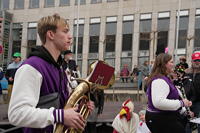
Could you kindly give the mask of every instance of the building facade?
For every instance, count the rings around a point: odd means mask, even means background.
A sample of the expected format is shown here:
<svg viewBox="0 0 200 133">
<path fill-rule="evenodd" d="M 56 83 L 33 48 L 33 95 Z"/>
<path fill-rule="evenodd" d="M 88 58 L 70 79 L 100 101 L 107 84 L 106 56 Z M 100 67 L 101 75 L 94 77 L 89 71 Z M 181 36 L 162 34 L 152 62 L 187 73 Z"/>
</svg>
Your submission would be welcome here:
<svg viewBox="0 0 200 133">
<path fill-rule="evenodd" d="M 156 55 L 165 51 L 166 47 L 169 49 L 169 53 L 174 55 L 175 50 L 177 19 L 177 14 L 179 2 L 181 2 L 181 6 L 179 24 L 177 52 L 178 56 L 184 55 L 187 57 L 187 61 L 190 62 L 190 56 L 194 50 L 200 50 L 200 0 L 168 0 L 170 1 L 162 0 L 80 0 L 80 6 L 78 6 L 78 0 L 2 0 L 1 6 L 2 10 L 5 10 L 13 15 L 10 36 L 11 34 L 10 43 L 10 58 L 13 52 L 21 51 L 23 60 L 25 59 L 33 46 L 38 45 L 42 45 L 36 31 L 37 22 L 41 17 L 57 13 L 69 21 L 71 33 L 74 37 L 72 50 L 75 51 L 76 36 L 78 35 L 78 53 L 77 58 L 83 77 L 86 76 L 89 64 L 95 60 L 104 60 L 109 64 L 115 67 L 116 72 L 119 73 L 124 64 L 128 64 L 130 71 L 134 65 L 140 65 L 146 60 L 150 61 L 154 60 Z M 79 30 L 77 34 L 77 22 Z"/>
</svg>

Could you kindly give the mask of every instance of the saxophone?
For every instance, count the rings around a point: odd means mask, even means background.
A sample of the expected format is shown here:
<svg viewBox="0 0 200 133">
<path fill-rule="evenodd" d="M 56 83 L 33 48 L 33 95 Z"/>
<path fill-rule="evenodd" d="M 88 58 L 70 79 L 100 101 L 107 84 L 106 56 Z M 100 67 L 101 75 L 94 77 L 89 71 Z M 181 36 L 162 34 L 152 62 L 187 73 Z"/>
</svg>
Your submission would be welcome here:
<svg viewBox="0 0 200 133">
<path fill-rule="evenodd" d="M 75 89 L 74 91 L 69 98 L 64 108 L 65 109 L 67 109 L 75 107 L 78 105 L 78 110 L 79 112 L 83 117 L 86 120 L 89 115 L 89 110 L 86 104 L 89 100 L 89 93 L 95 89 L 105 89 L 111 87 L 114 83 L 115 81 L 114 68 L 113 68 L 108 65 L 103 61 L 96 61 L 91 64 L 89 70 L 90 75 L 85 79 L 78 79 L 79 82 L 81 82 Z M 98 64 L 100 64 L 106 67 L 107 67 L 111 68 L 108 70 L 112 70 L 112 75 L 108 77 L 106 78 L 110 80 L 106 83 L 108 84 L 102 84 L 103 77 L 100 73 L 106 70 L 102 69 L 98 70 L 98 74 L 94 74 L 95 69 Z M 70 128 L 66 130 L 65 129 L 64 125 L 61 124 L 57 124 L 56 126 L 55 133 L 80 133 L 84 132 L 79 129 Z M 98 79 L 96 80 L 97 82 L 92 81 L 90 80 L 93 75 L 96 76 L 98 75 Z M 107 75 L 106 73 L 105 77 Z"/>
</svg>

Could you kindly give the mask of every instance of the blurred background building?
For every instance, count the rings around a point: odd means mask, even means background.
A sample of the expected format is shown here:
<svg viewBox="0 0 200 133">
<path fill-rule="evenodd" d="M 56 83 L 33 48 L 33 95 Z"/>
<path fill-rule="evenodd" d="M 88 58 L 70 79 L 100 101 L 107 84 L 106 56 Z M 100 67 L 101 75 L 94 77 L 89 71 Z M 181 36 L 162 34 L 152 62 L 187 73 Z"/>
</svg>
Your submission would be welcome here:
<svg viewBox="0 0 200 133">
<path fill-rule="evenodd" d="M 25 59 L 33 46 L 41 44 L 36 28 L 37 26 L 37 22 L 41 17 L 58 13 L 69 21 L 71 32 L 73 34 L 74 38 L 72 49 L 75 53 L 76 40 L 78 34 L 78 38 L 77 61 L 81 72 L 84 78 L 87 73 L 88 65 L 95 60 L 99 59 L 104 60 L 109 64 L 115 67 L 117 73 L 119 73 L 124 64 L 128 64 L 129 69 L 132 69 L 134 65 L 140 65 L 146 60 L 150 61 L 154 60 L 156 55 L 165 51 L 165 48 L 168 48 L 170 53 L 174 55 L 176 36 L 177 15 L 179 4 L 181 4 L 179 14 L 180 16 L 177 52 L 178 56 L 185 55 L 190 63 L 190 54 L 195 50 L 200 50 L 200 0 L 119 0 L 41 0 L 1 0 L 0 23 L 0 45 L 3 46 L 3 51 L 0 55 L 0 65 L 5 67 L 11 59 L 12 53 L 21 51 L 22 55 L 22 58 Z M 79 29 L 77 34 L 77 24 Z"/>
</svg>

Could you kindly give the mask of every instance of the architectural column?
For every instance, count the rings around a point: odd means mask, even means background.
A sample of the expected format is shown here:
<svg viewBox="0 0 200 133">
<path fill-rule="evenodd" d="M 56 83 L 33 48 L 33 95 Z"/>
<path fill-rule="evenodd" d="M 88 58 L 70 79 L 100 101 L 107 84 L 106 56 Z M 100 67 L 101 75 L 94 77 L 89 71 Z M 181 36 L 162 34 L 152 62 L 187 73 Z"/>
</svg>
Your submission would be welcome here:
<svg viewBox="0 0 200 133">
<path fill-rule="evenodd" d="M 59 7 L 60 5 L 60 0 L 55 0 L 55 7 Z"/>
<path fill-rule="evenodd" d="M 99 60 L 104 60 L 104 58 L 105 54 L 104 56 L 105 51 L 104 46 L 105 48 L 105 31 L 106 21 L 106 17 L 102 16 L 104 17 L 101 17 L 100 30 L 99 45 L 99 53 L 98 51 L 99 55 Z"/>
<path fill-rule="evenodd" d="M 151 30 L 152 28 L 151 32 L 152 31 L 150 36 L 152 36 L 150 38 L 151 40 L 149 48 L 150 48 L 150 52 L 149 50 L 150 55 L 149 60 L 150 58 L 149 62 L 150 61 L 154 60 L 156 51 L 157 43 L 157 28 L 158 18 L 157 20 L 158 16 L 158 13 L 154 12 L 153 14 L 152 12 L 152 25 Z"/>
<path fill-rule="evenodd" d="M 120 14 L 117 18 L 117 31 L 116 36 L 115 51 L 115 70 L 116 72 L 120 72 L 120 68 L 121 64 L 120 65 L 121 59 L 122 45 L 122 24 L 123 16 L 121 15 Z"/>
<path fill-rule="evenodd" d="M 24 9 L 29 9 L 29 0 L 25 0 L 24 3 Z"/>
<path fill-rule="evenodd" d="M 133 43 L 132 50 L 132 68 L 134 65 L 138 65 L 138 58 L 139 44 L 139 29 L 140 17 L 140 13 L 139 15 L 138 13 L 134 15 L 134 29 L 133 36 L 133 40 L 132 45 Z"/>
<path fill-rule="evenodd" d="M 88 60 L 89 46 L 89 18 L 85 18 L 84 26 L 84 30 L 83 43 L 83 47 L 82 51 L 83 49 L 82 56 L 82 76 L 83 78 L 87 76 L 88 64 Z"/>
<path fill-rule="evenodd" d="M 191 56 L 193 52 L 194 44 L 194 40 L 195 34 L 194 36 L 195 32 L 195 18 L 196 10 L 195 8 L 191 8 L 189 14 L 189 18 L 188 33 L 187 37 L 186 50 L 187 50 L 186 55 L 187 57 L 186 58 L 188 63 L 190 64 L 191 60 Z"/>
<path fill-rule="evenodd" d="M 45 0 L 40 0 L 39 3 L 39 8 L 44 8 L 45 2 Z"/>
<path fill-rule="evenodd" d="M 168 44 L 169 54 L 172 54 L 173 55 L 173 59 L 175 55 L 174 51 L 175 53 L 175 41 L 176 37 L 175 39 L 176 27 L 176 10 L 173 10 L 169 13 L 171 14 L 170 18 L 169 33 Z"/>
<path fill-rule="evenodd" d="M 26 59 L 27 55 L 27 38 L 28 24 L 27 22 L 23 22 L 22 34 L 21 47 L 21 52 L 22 60 Z"/>
<path fill-rule="evenodd" d="M 10 0 L 9 3 L 9 8 L 10 10 L 14 10 L 14 5 L 15 1 L 14 0 Z"/>
<path fill-rule="evenodd" d="M 120 73 L 121 60 L 122 46 L 122 27 L 123 23 L 122 25 L 123 19 L 123 1 L 121 0 L 119 0 L 118 8 L 117 23 L 117 29 L 116 36 L 115 51 L 115 71 L 119 73 Z"/>
</svg>

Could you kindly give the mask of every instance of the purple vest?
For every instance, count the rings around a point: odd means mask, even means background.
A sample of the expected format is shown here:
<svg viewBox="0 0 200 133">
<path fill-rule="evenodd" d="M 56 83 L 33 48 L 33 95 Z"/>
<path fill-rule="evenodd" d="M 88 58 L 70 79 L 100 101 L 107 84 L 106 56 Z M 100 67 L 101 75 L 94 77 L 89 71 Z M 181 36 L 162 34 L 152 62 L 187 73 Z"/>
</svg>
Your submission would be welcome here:
<svg viewBox="0 0 200 133">
<path fill-rule="evenodd" d="M 172 81 L 167 77 L 165 76 L 161 76 L 163 77 L 157 77 L 153 78 L 153 79 L 152 81 L 156 79 L 162 79 L 166 81 L 169 86 L 170 90 L 169 95 L 168 93 L 167 99 L 171 99 L 175 100 L 180 99 L 180 97 L 177 89 L 174 85 Z M 151 112 L 151 111 L 154 112 L 160 112 L 163 110 L 160 110 L 155 107 L 154 106 L 152 102 L 151 89 L 151 83 L 153 82 L 151 82 L 148 87 L 147 90 L 148 105 L 147 108 L 148 108 L 147 110 Z"/>
<path fill-rule="evenodd" d="M 59 92 L 60 96 L 60 108 L 63 108 L 68 98 L 69 93 L 67 87 L 67 82 L 68 84 L 67 78 L 65 73 L 62 69 L 58 68 L 57 68 L 52 64 L 51 64 L 40 58 L 36 56 L 32 56 L 23 63 L 24 64 L 28 64 L 35 68 L 38 72 L 39 71 L 43 78 L 41 87 L 40 92 L 40 96 L 48 95 L 49 94 L 55 92 Z M 47 127 L 42 129 L 28 128 L 24 128 L 24 133 L 53 133 L 53 125 L 51 125 Z"/>
</svg>

